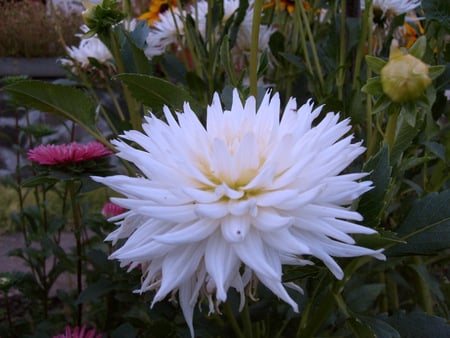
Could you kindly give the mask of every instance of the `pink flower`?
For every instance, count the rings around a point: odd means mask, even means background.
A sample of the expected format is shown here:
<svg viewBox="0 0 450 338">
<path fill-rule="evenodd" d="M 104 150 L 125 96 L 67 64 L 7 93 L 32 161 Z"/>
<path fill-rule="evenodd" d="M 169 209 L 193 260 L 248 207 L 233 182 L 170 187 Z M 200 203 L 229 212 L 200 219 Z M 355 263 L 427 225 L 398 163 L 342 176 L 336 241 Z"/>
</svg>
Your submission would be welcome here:
<svg viewBox="0 0 450 338">
<path fill-rule="evenodd" d="M 108 218 L 119 215 L 125 212 L 127 210 L 126 209 L 111 202 L 107 202 L 103 207 L 101 212 L 104 217 Z"/>
<path fill-rule="evenodd" d="M 52 165 L 74 163 L 95 159 L 112 154 L 112 152 L 102 144 L 98 142 L 91 142 L 87 144 L 81 144 L 73 142 L 75 143 L 56 145 L 41 145 L 28 151 L 27 158 L 31 161 L 43 165 Z"/>
<path fill-rule="evenodd" d="M 53 336 L 53 338 L 101 338 L 103 334 L 96 334 L 96 330 L 95 329 L 87 330 L 86 332 L 86 325 L 84 325 L 80 328 L 76 326 L 72 331 L 70 326 L 66 326 L 65 332 L 66 333 Z"/>
</svg>

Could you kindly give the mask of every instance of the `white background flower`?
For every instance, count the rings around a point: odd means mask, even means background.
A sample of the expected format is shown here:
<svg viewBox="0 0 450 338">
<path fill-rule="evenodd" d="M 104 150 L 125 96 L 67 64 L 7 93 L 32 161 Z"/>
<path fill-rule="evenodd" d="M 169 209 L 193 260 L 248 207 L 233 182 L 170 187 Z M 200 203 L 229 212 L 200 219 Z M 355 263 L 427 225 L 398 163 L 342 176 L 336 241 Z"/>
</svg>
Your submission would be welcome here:
<svg viewBox="0 0 450 338">
<path fill-rule="evenodd" d="M 111 258 L 119 259 L 123 266 L 140 264 L 144 275 L 140 291 L 157 290 L 153 303 L 162 300 L 173 291 L 178 291 L 180 305 L 193 334 L 193 310 L 200 293 L 208 297 L 211 311 L 227 298 L 227 291 L 231 286 L 240 293 L 243 301 L 244 287 L 253 279 L 257 279 L 297 311 L 297 305 L 288 294 L 282 284 L 282 264 L 300 265 L 311 264 L 303 256 L 310 255 L 320 258 L 337 278 L 343 278 L 342 270 L 332 257 L 348 257 L 368 255 L 383 259 L 381 252 L 356 246 L 349 233 L 373 234 L 374 230 L 352 223 L 363 220 L 360 214 L 348 208 L 352 201 L 371 188 L 371 181 L 359 182 L 365 173 L 342 174 L 343 170 L 365 150 L 360 143 L 352 143 L 352 136 L 345 136 L 350 130 L 349 120 L 339 121 L 339 115 L 330 112 L 314 127 L 313 122 L 319 115 L 322 108 L 316 108 L 309 102 L 298 109 L 294 99 L 289 100 L 280 121 L 280 101 L 277 93 L 271 98 L 267 92 L 257 112 L 254 97 L 247 98 L 244 106 L 235 90 L 231 110 L 224 112 L 217 94 L 207 112 L 206 129 L 199 121 L 195 114 L 186 103 L 183 113 L 176 113 L 176 119 L 166 107 L 164 111 L 167 123 L 153 116 L 147 117 L 143 127 L 144 133 L 129 130 L 121 137 L 140 146 L 134 147 L 121 140 L 114 141 L 119 157 L 134 163 L 142 173 L 143 177 L 114 176 L 94 179 L 123 194 L 126 198 L 112 198 L 113 202 L 130 210 L 114 219 L 121 226 L 106 238 L 114 242 L 121 238 L 127 238 L 125 244 L 112 254 Z"/>
</svg>

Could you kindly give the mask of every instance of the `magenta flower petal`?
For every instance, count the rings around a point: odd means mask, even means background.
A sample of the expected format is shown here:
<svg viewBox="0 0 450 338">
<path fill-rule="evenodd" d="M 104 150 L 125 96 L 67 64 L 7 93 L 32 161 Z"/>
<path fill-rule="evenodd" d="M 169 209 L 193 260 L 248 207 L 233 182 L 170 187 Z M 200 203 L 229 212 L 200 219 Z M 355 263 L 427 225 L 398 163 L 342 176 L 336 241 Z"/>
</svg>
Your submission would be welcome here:
<svg viewBox="0 0 450 338">
<path fill-rule="evenodd" d="M 28 151 L 27 158 L 31 161 L 43 165 L 54 165 L 72 163 L 76 163 L 84 161 L 97 159 L 112 154 L 112 151 L 99 142 L 91 142 L 87 144 L 81 144 L 73 142 L 75 143 L 56 145 L 41 145 Z"/>
</svg>

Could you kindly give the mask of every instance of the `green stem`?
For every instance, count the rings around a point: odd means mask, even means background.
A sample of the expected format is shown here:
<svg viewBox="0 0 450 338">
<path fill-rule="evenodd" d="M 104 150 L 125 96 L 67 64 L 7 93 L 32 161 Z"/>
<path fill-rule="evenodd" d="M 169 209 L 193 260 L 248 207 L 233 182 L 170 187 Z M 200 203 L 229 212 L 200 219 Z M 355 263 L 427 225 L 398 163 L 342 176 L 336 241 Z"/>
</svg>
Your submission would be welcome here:
<svg viewBox="0 0 450 338">
<path fill-rule="evenodd" d="M 246 302 L 242 313 L 243 317 L 244 333 L 246 338 L 253 338 L 252 323 L 248 306 L 248 303 Z"/>
<path fill-rule="evenodd" d="M 372 155 L 375 145 L 376 139 L 373 132 L 372 109 L 372 96 L 369 94 L 367 94 L 366 99 L 366 135 L 367 145 L 366 158 L 368 159 Z M 367 54 L 370 55 L 372 54 L 373 38 L 373 32 L 370 28 L 367 33 Z M 367 1 L 366 6 L 369 16 L 368 18 L 369 22 L 369 27 L 372 27 L 373 19 L 372 1 Z M 367 71 L 366 78 L 369 79 L 372 77 L 372 72 L 370 68 L 371 67 L 367 67 Z M 368 3 L 371 6 L 367 7 Z"/>
<path fill-rule="evenodd" d="M 305 60 L 305 64 L 307 69 L 308 74 L 311 76 L 313 75 L 313 70 L 308 50 L 306 41 L 306 37 L 304 29 L 303 30 L 302 19 L 299 7 L 302 7 L 302 5 L 300 6 L 295 6 L 295 19 L 294 23 L 298 29 L 300 42 L 302 47 Z"/>
<path fill-rule="evenodd" d="M 228 302 L 225 302 L 223 308 L 224 311 L 232 327 L 237 338 L 246 338 L 244 334 L 241 330 L 236 319 Z"/>
<path fill-rule="evenodd" d="M 74 235 L 76 243 L 76 249 L 77 285 L 77 292 L 78 296 L 82 293 L 82 257 L 81 228 L 81 215 L 78 203 L 77 202 L 77 189 L 75 182 L 71 180 L 67 182 L 69 194 L 70 196 L 73 216 L 74 228 Z M 81 327 L 82 323 L 82 311 L 83 313 L 82 302 L 78 306 L 77 324 Z"/>
<path fill-rule="evenodd" d="M 366 44 L 366 39 L 369 29 L 371 29 L 371 21 L 369 21 L 369 16 L 371 11 L 367 10 L 367 8 L 371 8 L 371 0 L 361 0 L 366 1 L 365 6 L 366 4 L 366 9 L 362 18 L 361 28 L 360 35 L 357 48 L 357 52 L 354 63 L 354 69 L 352 85 L 352 90 L 359 90 L 360 86 L 360 77 L 362 61 L 366 52 L 367 45 Z"/>
<path fill-rule="evenodd" d="M 295 7 L 299 7 L 301 16 L 302 16 L 305 26 L 306 33 L 308 37 L 310 44 L 313 60 L 316 70 L 317 74 L 317 78 L 320 84 L 321 88 L 321 90 L 324 86 L 324 80 L 323 75 L 322 68 L 320 64 L 320 59 L 318 56 L 317 50 L 313 35 L 310 26 L 309 21 L 304 7 L 301 3 L 300 5 Z"/>
<path fill-rule="evenodd" d="M 425 312 L 430 315 L 434 314 L 433 308 L 432 297 L 429 287 L 425 280 L 417 273 L 416 276 L 416 282 L 415 286 L 418 298 L 418 302 Z M 413 259 L 415 265 L 423 266 L 424 264 L 422 257 L 416 256 Z"/>
<path fill-rule="evenodd" d="M 388 308 L 390 312 L 393 312 L 399 309 L 399 301 L 398 290 L 396 282 L 394 281 L 390 275 L 386 275 L 386 288 L 387 292 Z"/>
<path fill-rule="evenodd" d="M 140 110 L 138 104 L 129 91 L 125 84 L 122 83 L 123 94 L 128 110 L 130 117 L 132 127 L 137 130 L 141 130 L 141 117 Z M 109 31 L 109 37 L 111 44 L 111 51 L 114 57 L 116 64 L 118 73 L 125 73 L 125 69 L 123 61 L 121 56 L 118 39 L 112 28 Z"/>
<path fill-rule="evenodd" d="M 346 20 L 346 0 L 341 0 L 340 35 L 340 43 L 339 66 L 339 70 L 337 80 L 338 94 L 338 98 L 341 102 L 343 99 L 343 93 L 345 78 L 345 74 L 346 52 L 347 48 L 346 47 L 347 43 Z"/>
<path fill-rule="evenodd" d="M 258 62 L 259 36 L 261 19 L 262 7 L 262 0 L 255 0 L 254 5 L 253 12 L 254 12 L 253 16 L 251 36 L 250 54 L 249 69 L 250 90 L 250 94 L 256 98 L 257 94 L 257 86 L 258 76 L 257 72 L 258 68 Z"/>
</svg>

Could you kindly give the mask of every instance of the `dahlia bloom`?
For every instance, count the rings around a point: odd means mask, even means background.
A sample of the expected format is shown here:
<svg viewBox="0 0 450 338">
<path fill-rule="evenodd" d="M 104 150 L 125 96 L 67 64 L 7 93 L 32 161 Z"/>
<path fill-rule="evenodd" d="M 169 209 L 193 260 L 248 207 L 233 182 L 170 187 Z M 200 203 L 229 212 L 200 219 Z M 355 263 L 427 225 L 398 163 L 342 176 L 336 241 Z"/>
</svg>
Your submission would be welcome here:
<svg viewBox="0 0 450 338">
<path fill-rule="evenodd" d="M 112 152 L 102 144 L 98 142 L 91 142 L 87 144 L 74 143 L 58 145 L 51 144 L 49 145 L 41 145 L 28 151 L 27 158 L 31 161 L 41 165 L 54 165 L 74 163 L 90 160 L 94 160 L 112 154 Z"/>
<path fill-rule="evenodd" d="M 257 110 L 255 97 L 250 97 L 243 103 L 235 89 L 231 109 L 224 111 L 217 93 L 208 109 L 206 127 L 201 124 L 197 116 L 186 102 L 183 113 L 176 113 L 176 119 L 168 108 L 164 108 L 166 123 L 152 115 L 146 118 L 142 132 L 134 130 L 125 132 L 121 140 L 113 141 L 120 157 L 133 163 L 142 173 L 137 178 L 120 175 L 92 178 L 122 194 L 125 198 L 111 198 L 113 202 L 129 210 L 117 218 L 119 227 L 105 239 L 114 243 L 123 238 L 127 238 L 126 243 L 109 257 L 120 260 L 122 266 L 134 267 L 141 263 L 143 273 L 142 284 L 138 292 L 157 290 L 151 305 L 178 291 L 179 303 L 193 336 L 193 311 L 199 297 L 203 296 L 208 299 L 210 312 L 214 312 L 219 304 L 226 301 L 228 288 L 235 288 L 241 296 L 241 309 L 245 300 L 244 289 L 258 280 L 298 312 L 298 306 L 285 289 L 282 282 L 282 266 L 312 264 L 304 255 L 319 257 L 337 278 L 343 278 L 343 271 L 333 258 L 370 255 L 383 260 L 382 250 L 373 250 L 355 245 L 350 233 L 373 234 L 375 230 L 353 223 L 362 220 L 362 216 L 349 208 L 352 202 L 371 188 L 371 181 L 359 181 L 366 173 L 341 173 L 349 164 L 365 151 L 360 142 L 353 143 L 348 119 L 339 122 L 339 114 L 329 113 L 318 123 L 314 122 L 322 110 L 309 102 L 298 108 L 293 97 L 289 100 L 280 121 L 280 98 L 267 92 Z M 128 145 L 125 140 L 134 142 L 139 148 Z M 292 283 L 286 285 L 299 290 L 298 286 Z"/>
<path fill-rule="evenodd" d="M 86 330 L 86 325 L 84 325 L 80 328 L 76 327 L 72 330 L 70 326 L 66 326 L 65 333 L 53 336 L 53 338 L 100 338 L 103 336 L 100 333 L 96 334 L 96 329 Z"/>
</svg>

